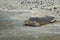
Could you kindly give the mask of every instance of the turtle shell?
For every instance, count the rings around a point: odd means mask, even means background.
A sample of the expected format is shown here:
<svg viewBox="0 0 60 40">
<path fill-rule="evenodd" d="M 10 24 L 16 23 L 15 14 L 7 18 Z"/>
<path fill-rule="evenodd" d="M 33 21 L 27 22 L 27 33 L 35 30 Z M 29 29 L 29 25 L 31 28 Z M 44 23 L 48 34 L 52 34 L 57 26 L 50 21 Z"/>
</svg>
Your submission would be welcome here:
<svg viewBox="0 0 60 40">
<path fill-rule="evenodd" d="M 42 22 L 44 22 L 48 23 L 55 19 L 55 17 L 50 16 L 46 16 L 41 18 L 37 17 L 30 17 L 29 20 L 30 21 Z"/>
<path fill-rule="evenodd" d="M 50 23 L 55 21 L 55 19 L 54 21 L 55 17 L 50 16 L 46 16 L 41 18 L 39 17 L 30 17 L 26 22 L 28 21 L 31 22 L 30 25 L 36 25 L 40 24 L 41 25 Z M 29 24 L 28 22 L 27 25 Z M 52 22 L 52 20 L 53 20 L 53 21 Z M 26 23 L 25 22 L 25 24 L 26 24 Z"/>
</svg>

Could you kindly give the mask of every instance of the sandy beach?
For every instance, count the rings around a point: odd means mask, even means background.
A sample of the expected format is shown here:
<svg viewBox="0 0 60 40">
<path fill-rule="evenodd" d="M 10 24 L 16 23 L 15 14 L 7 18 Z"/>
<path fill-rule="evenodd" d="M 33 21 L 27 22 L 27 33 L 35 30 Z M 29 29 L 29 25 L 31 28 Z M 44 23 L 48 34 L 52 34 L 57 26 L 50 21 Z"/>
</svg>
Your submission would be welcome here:
<svg viewBox="0 0 60 40">
<path fill-rule="evenodd" d="M 24 0 L 26 1 L 22 0 L 0 0 L 0 40 L 60 40 L 60 7 L 59 2 L 60 0 L 41 0 L 43 1 L 39 0 L 37 1 L 35 0 L 34 1 L 32 0 L 33 5 L 32 3 L 31 5 L 31 0 Z M 24 20 L 28 19 L 30 17 L 36 17 L 34 16 L 39 17 L 41 17 L 46 16 L 46 15 L 55 17 L 58 22 L 57 22 L 50 24 L 44 25 L 37 27 L 33 27 L 29 26 L 31 27 L 27 26 L 22 25 L 24 24 Z M 37 5 L 38 2 L 39 5 Z M 29 4 L 30 2 L 30 6 Z"/>
</svg>

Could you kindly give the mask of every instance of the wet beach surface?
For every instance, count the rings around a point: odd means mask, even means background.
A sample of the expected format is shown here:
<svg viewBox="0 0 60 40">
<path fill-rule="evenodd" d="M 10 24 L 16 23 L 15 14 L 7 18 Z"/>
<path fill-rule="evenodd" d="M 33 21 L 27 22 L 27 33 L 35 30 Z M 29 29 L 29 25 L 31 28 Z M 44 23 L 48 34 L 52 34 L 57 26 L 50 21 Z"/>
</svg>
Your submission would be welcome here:
<svg viewBox="0 0 60 40">
<path fill-rule="evenodd" d="M 56 23 L 44 25 L 39 27 L 30 27 L 22 25 L 24 24 L 24 22 L 23 24 L 24 20 L 18 19 L 9 19 L 8 17 L 5 19 L 6 18 L 0 19 L 0 40 L 60 40 L 60 25 L 59 27 L 60 23 Z M 13 13 L 13 15 L 14 15 L 14 14 Z M 2 17 L 2 16 L 1 15 L 1 17 Z"/>
<path fill-rule="evenodd" d="M 37 13 L 35 14 L 36 16 L 44 16 L 46 14 L 49 15 L 49 16 L 52 15 L 52 16 L 57 17 L 58 20 L 60 21 L 60 0 L 33 0 L 31 1 L 31 0 L 0 0 L 0 40 L 60 40 L 60 22 L 57 22 L 57 23 L 47 24 L 47 25 L 39 26 L 39 27 L 31 27 L 31 26 L 25 26 L 23 25 L 24 24 L 24 20 L 35 15 L 33 15 L 34 12 Z M 21 13 L 21 12 L 16 12 L 20 10 L 21 11 L 21 10 L 25 10 L 26 11 L 27 10 L 28 13 Z M 32 11 L 32 13 L 29 13 L 28 11 L 30 10 L 30 11 Z M 33 4 L 30 3 L 33 2 Z M 9 11 L 6 11 L 6 10 L 9 10 Z M 17 10 L 17 11 L 14 11 L 14 10 Z M 12 12 L 10 10 L 12 10 Z M 43 11 L 41 12 L 41 11 Z M 5 10 L 5 11 L 4 11 Z M 34 11 L 33 11 L 34 10 Z M 13 12 L 14 11 L 14 12 Z M 22 11 L 23 12 L 23 11 Z M 40 13 L 41 13 L 41 14 Z"/>
</svg>

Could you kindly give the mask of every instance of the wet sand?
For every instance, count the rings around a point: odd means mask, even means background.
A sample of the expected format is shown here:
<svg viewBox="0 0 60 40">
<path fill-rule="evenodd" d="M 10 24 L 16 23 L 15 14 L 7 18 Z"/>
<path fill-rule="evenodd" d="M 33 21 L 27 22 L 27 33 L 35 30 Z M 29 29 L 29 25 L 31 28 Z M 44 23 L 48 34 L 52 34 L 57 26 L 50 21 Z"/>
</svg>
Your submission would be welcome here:
<svg viewBox="0 0 60 40">
<path fill-rule="evenodd" d="M 49 24 L 37 27 L 30 27 L 22 25 L 24 24 L 23 21 L 24 23 L 24 18 L 23 20 L 21 19 L 10 19 L 12 18 L 11 16 L 9 20 L 8 18 L 10 17 L 6 17 L 2 19 L 0 19 L 0 40 L 49 40 L 47 39 L 52 40 L 60 40 L 60 25 L 59 27 L 60 23 L 57 23 Z M 4 14 L 4 13 L 3 12 L 3 14 Z M 18 14 L 18 13 L 17 12 L 17 14 Z M 13 13 L 13 15 L 14 15 L 14 14 Z M 20 14 L 19 13 L 19 15 L 20 15 Z M 13 18 L 14 18 L 14 17 L 13 16 Z"/>
<path fill-rule="evenodd" d="M 60 1 L 58 0 L 41 0 L 43 1 L 40 0 L 36 1 L 41 3 L 38 3 L 40 5 L 37 5 L 37 3 L 29 4 L 28 2 L 31 2 L 31 0 L 26 1 L 28 0 L 24 1 L 25 2 L 21 4 L 21 2 L 24 0 L 0 0 L 0 40 L 60 40 L 60 22 L 49 24 L 37 27 L 31 27 L 22 25 L 24 24 L 24 20 L 29 18 L 30 17 L 38 16 L 41 17 L 47 15 L 56 17 L 56 20 L 60 21 Z M 35 2 L 36 0 L 33 1 Z"/>
</svg>

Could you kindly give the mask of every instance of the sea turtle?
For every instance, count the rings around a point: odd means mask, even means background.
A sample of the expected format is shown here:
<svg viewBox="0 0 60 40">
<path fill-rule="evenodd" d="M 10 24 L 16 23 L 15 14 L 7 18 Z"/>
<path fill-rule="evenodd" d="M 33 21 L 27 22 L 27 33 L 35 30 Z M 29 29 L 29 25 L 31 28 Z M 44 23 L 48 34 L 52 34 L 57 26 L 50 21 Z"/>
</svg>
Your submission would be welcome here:
<svg viewBox="0 0 60 40">
<path fill-rule="evenodd" d="M 55 18 L 55 17 L 50 16 L 46 16 L 41 18 L 39 17 L 31 17 L 27 20 L 24 21 L 24 25 L 31 26 L 40 26 L 45 24 L 52 23 L 56 21 Z"/>
</svg>

